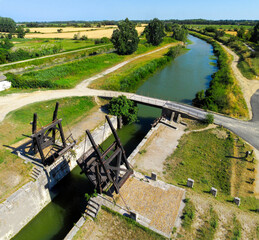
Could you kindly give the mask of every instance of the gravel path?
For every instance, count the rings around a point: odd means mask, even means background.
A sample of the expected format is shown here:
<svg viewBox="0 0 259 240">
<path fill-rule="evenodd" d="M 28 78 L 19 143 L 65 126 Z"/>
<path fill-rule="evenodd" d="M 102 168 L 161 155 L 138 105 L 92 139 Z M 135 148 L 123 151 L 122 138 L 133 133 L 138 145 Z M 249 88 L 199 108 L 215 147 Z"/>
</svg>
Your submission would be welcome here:
<svg viewBox="0 0 259 240">
<path fill-rule="evenodd" d="M 251 99 L 251 98 L 259 88 L 259 81 L 255 79 L 254 80 L 250 80 L 244 77 L 240 71 L 237 66 L 239 60 L 239 56 L 234 52 L 230 49 L 222 44 L 221 45 L 227 52 L 233 56 L 233 60 L 231 64 L 231 66 L 233 73 L 235 77 L 238 81 L 240 85 L 242 91 L 249 110 L 249 114 L 251 119 L 252 117 L 252 112 L 254 115 L 254 109 L 252 109 L 251 104 L 252 106 Z"/>
</svg>

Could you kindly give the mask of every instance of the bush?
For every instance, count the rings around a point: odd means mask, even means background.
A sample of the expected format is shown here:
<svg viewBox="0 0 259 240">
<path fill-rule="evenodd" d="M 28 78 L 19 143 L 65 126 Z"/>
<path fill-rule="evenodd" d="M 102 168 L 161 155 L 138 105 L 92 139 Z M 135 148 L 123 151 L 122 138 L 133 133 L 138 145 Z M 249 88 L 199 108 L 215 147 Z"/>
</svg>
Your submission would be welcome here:
<svg viewBox="0 0 259 240">
<path fill-rule="evenodd" d="M 194 204 L 190 201 L 191 200 L 187 198 L 186 201 L 185 199 L 186 204 L 183 210 L 182 224 L 183 228 L 188 229 L 190 229 L 191 226 L 194 218 L 195 216 L 195 208 Z"/>
<path fill-rule="evenodd" d="M 110 39 L 106 37 L 102 37 L 104 38 L 98 39 L 95 40 L 95 44 L 101 44 L 106 43 L 110 43 Z"/>
<path fill-rule="evenodd" d="M 208 124 L 212 124 L 214 121 L 214 115 L 212 114 L 207 114 L 205 119 L 204 122 Z"/>
<path fill-rule="evenodd" d="M 4 75 L 7 77 L 7 81 L 10 81 L 12 85 L 13 88 L 19 88 L 23 89 L 34 88 L 53 88 L 57 87 L 57 85 L 49 80 L 42 81 L 38 80 L 28 80 L 24 79 L 17 75 L 15 75 L 11 73 L 8 73 Z"/>
</svg>

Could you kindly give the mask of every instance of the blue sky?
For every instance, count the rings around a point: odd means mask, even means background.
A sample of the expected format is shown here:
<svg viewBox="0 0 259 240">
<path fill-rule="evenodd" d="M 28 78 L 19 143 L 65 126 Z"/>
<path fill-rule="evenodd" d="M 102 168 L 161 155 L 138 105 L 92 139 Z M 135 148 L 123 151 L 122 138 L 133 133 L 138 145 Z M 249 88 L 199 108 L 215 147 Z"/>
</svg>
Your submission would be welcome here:
<svg viewBox="0 0 259 240">
<path fill-rule="evenodd" d="M 17 21 L 41 21 L 86 20 L 105 20 L 103 19 L 116 20 L 124 19 L 127 17 L 130 19 L 146 19 L 148 20 L 156 17 L 160 19 L 192 19 L 196 18 L 213 19 L 244 19 L 259 20 L 259 0 L 172 0 L 90 0 L 39 0 L 0 0 L 0 16 L 5 17 L 10 17 Z"/>
</svg>

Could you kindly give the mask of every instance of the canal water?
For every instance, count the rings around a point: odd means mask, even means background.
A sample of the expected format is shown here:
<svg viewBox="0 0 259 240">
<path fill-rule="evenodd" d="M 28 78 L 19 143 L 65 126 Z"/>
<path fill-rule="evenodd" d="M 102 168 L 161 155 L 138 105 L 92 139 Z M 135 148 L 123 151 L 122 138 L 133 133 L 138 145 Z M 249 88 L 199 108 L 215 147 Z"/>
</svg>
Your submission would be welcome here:
<svg viewBox="0 0 259 240">
<path fill-rule="evenodd" d="M 203 89 L 207 89 L 211 79 L 211 75 L 218 70 L 214 64 L 216 60 L 212 60 L 213 54 L 212 46 L 204 41 L 190 35 L 189 40 L 193 43 L 188 45 L 189 51 L 178 57 L 171 63 L 163 69 L 159 71 L 147 80 L 136 92 L 142 95 L 191 104 L 191 102 L 197 92 Z M 90 186 L 85 176 L 80 174 L 80 169 L 77 167 L 57 185 L 54 190 L 62 192 L 49 204 L 29 223 L 12 239 L 19 240 L 54 240 L 63 239 L 80 217 L 84 210 L 86 203 L 84 194 L 91 191 Z M 139 104 L 138 122 L 124 127 L 118 131 L 119 136 L 124 146 L 126 153 L 128 156 L 140 142 L 148 132 L 154 119 L 161 115 L 161 109 L 157 109 Z M 113 140 L 111 136 L 104 144 L 104 147 L 109 145 Z"/>
</svg>

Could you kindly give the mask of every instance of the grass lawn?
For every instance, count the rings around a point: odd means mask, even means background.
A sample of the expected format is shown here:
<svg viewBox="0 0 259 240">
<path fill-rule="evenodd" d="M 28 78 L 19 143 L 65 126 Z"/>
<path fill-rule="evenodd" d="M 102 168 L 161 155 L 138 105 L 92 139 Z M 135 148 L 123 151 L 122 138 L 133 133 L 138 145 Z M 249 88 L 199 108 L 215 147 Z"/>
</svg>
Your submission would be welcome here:
<svg viewBox="0 0 259 240">
<path fill-rule="evenodd" d="M 90 239 L 99 239 L 120 240 L 128 239 L 155 240 L 161 240 L 166 238 L 146 228 L 132 220 L 113 211 L 103 206 L 102 209 L 99 213 L 97 219 L 94 221 L 87 219 L 84 225 L 80 229 L 73 239 L 77 240 Z"/>
<path fill-rule="evenodd" d="M 255 163 L 250 162 L 254 156 L 249 156 L 248 158 L 244 158 L 244 153 L 247 151 L 251 151 L 251 147 L 245 144 L 243 148 L 243 140 L 235 141 L 236 136 L 222 128 L 217 128 L 208 130 L 187 133 L 181 138 L 178 146 L 174 153 L 166 159 L 164 170 L 165 178 L 167 182 L 185 187 L 188 178 L 192 178 L 195 181 L 193 189 L 187 189 L 191 191 L 193 190 L 200 193 L 208 194 L 212 186 L 218 190 L 216 199 L 224 202 L 233 200 L 233 197 L 241 197 L 242 201 L 240 208 L 246 210 L 254 210 L 258 208 L 259 200 L 255 199 L 253 193 L 255 185 L 249 184 L 250 179 L 255 178 L 255 172 L 248 170 L 255 167 Z"/>
<path fill-rule="evenodd" d="M 25 138 L 22 134 L 31 134 L 31 127 L 30 122 L 32 121 L 33 113 L 38 112 L 38 128 L 51 122 L 53 113 L 55 106 L 55 100 L 48 101 L 32 104 L 12 112 L 7 115 L 3 122 L 0 123 L 0 202 L 2 201 L 19 187 L 29 181 L 29 176 L 32 165 L 30 164 L 24 164 L 22 160 L 15 155 L 7 148 L 4 145 L 10 146 Z M 72 98 L 66 98 L 58 100 L 60 104 L 58 117 L 63 119 L 62 126 L 63 124 L 65 132 L 67 129 L 67 124 L 70 123 L 74 124 L 87 116 L 89 111 L 96 105 L 91 97 L 74 97 Z"/>
<path fill-rule="evenodd" d="M 231 163 L 229 156 L 233 156 L 233 137 L 221 138 L 217 137 L 217 135 L 212 133 L 213 130 L 206 130 L 208 131 L 194 132 L 184 135 L 181 139 L 179 144 L 173 155 L 168 158 L 166 162 L 166 176 L 169 181 L 175 184 L 186 184 L 187 179 L 191 178 L 195 180 L 194 187 L 196 191 L 208 191 L 212 186 L 218 189 L 222 194 L 230 194 L 230 185 Z"/>
</svg>

